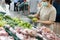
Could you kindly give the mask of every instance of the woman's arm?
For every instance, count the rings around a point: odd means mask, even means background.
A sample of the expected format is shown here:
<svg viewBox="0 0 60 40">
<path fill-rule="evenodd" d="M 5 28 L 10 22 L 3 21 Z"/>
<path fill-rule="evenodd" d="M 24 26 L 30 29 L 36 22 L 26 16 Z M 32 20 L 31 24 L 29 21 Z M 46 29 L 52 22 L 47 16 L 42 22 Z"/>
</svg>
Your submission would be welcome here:
<svg viewBox="0 0 60 40">
<path fill-rule="evenodd" d="M 42 21 L 38 20 L 37 22 L 49 25 L 55 23 L 52 21 Z"/>
</svg>

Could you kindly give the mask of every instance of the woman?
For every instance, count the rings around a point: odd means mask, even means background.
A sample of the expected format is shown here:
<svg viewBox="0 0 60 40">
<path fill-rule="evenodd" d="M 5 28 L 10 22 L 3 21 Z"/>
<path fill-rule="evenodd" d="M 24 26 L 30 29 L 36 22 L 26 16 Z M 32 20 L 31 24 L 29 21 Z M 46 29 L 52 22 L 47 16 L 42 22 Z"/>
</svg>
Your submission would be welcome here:
<svg viewBox="0 0 60 40">
<path fill-rule="evenodd" d="M 37 12 L 38 13 L 33 16 L 37 17 L 39 15 L 40 20 L 36 21 L 38 22 L 40 26 L 45 26 L 53 30 L 53 24 L 55 20 L 56 16 L 56 10 L 52 4 L 52 0 L 42 0 L 41 7 L 39 11 Z"/>
</svg>

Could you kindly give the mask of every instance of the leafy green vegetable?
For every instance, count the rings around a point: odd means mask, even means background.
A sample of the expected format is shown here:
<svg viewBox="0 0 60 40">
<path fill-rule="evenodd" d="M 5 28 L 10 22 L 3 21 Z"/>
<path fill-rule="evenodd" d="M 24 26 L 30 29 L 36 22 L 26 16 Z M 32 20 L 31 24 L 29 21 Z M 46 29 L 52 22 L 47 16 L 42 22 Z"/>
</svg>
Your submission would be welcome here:
<svg viewBox="0 0 60 40">
<path fill-rule="evenodd" d="M 3 27 L 6 23 L 6 21 L 0 20 L 0 27 Z"/>
</svg>

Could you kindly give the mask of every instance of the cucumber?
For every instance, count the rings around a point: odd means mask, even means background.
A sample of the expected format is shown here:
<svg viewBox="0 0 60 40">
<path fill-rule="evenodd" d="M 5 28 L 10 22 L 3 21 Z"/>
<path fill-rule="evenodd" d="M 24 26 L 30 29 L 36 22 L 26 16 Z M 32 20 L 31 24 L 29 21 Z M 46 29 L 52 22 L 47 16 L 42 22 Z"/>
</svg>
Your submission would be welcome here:
<svg viewBox="0 0 60 40">
<path fill-rule="evenodd" d="M 36 39 L 41 40 L 43 40 L 43 38 L 42 38 L 38 36 L 37 35 Z"/>
<path fill-rule="evenodd" d="M 5 31 L 11 36 L 13 36 L 14 40 L 22 40 L 20 39 L 8 29 L 9 28 L 4 27 Z"/>
</svg>

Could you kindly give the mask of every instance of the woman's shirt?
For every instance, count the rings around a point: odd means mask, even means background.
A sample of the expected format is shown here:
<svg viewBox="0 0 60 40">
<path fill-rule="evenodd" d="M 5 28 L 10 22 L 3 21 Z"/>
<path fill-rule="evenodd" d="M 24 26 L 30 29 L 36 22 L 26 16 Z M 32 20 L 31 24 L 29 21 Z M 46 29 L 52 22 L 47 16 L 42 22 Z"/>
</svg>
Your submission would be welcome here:
<svg viewBox="0 0 60 40">
<path fill-rule="evenodd" d="M 56 9 L 52 6 L 53 7 L 48 8 L 50 7 L 42 7 L 40 11 L 40 20 L 47 21 L 55 21 L 56 17 Z"/>
<path fill-rule="evenodd" d="M 40 16 L 40 20 L 43 21 L 55 21 L 56 17 L 56 9 L 52 6 L 50 7 L 41 7 L 40 11 L 39 12 Z M 48 25 L 40 23 L 40 26 L 45 26 L 49 27 L 51 25 Z"/>
</svg>

